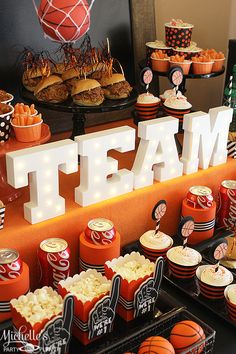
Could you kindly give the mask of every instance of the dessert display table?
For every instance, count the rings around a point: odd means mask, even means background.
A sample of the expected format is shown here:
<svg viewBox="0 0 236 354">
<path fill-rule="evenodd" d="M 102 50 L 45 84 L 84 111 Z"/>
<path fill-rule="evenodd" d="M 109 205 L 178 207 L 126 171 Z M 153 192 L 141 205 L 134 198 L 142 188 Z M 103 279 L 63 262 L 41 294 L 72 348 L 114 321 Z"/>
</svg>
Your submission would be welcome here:
<svg viewBox="0 0 236 354">
<path fill-rule="evenodd" d="M 227 163 L 204 170 L 200 170 L 196 173 L 167 181 L 162 183 L 156 182 L 152 185 L 115 198 L 86 207 L 82 207 L 74 202 L 74 188 L 79 185 L 79 172 L 68 175 L 60 173 L 60 195 L 65 198 L 66 208 L 66 214 L 56 218 L 34 225 L 30 225 L 23 217 L 23 204 L 29 200 L 29 196 L 28 191 L 20 198 L 7 206 L 4 229 L 0 232 L 1 236 L 0 247 L 11 247 L 17 249 L 20 253 L 24 261 L 30 266 L 31 272 L 32 289 L 36 288 L 39 271 L 37 260 L 37 250 L 41 241 L 50 237 L 60 237 L 65 239 L 68 243 L 72 251 L 71 257 L 72 273 L 78 272 L 79 235 L 86 227 L 89 220 L 98 217 L 103 217 L 112 220 L 121 236 L 121 244 L 122 246 L 138 239 L 145 231 L 154 227 L 154 222 L 150 220 L 150 214 L 153 207 L 159 198 L 167 201 L 168 209 L 165 220 L 163 220 L 162 227 L 163 231 L 171 235 L 175 235 L 180 216 L 182 199 L 185 197 L 190 186 L 196 185 L 208 185 L 212 190 L 215 197 L 217 195 L 218 189 L 222 180 L 227 179 L 236 179 L 236 159 L 229 158 Z M 127 168 L 131 170 L 135 156 L 135 151 L 131 151 L 123 154 L 112 150 L 108 155 L 119 160 L 119 168 Z M 125 125 L 136 127 L 131 119 L 122 121 L 115 122 L 86 129 L 90 132 L 107 129 Z M 66 138 L 65 134 L 53 137 L 53 140 Z M 17 228 L 17 238 L 16 235 L 16 226 Z"/>
<path fill-rule="evenodd" d="M 37 141 L 28 143 L 22 143 L 17 141 L 13 135 L 6 143 L 0 144 L 0 199 L 5 203 L 11 202 L 17 198 L 21 195 L 21 191 L 13 188 L 9 185 L 7 183 L 5 155 L 5 153 L 26 148 L 31 147 L 42 144 L 46 142 L 50 139 L 51 135 L 49 126 L 43 123 L 42 130 L 41 139 Z"/>
<path fill-rule="evenodd" d="M 73 103 L 72 99 L 69 99 L 65 102 L 56 104 L 54 103 L 41 102 L 36 99 L 32 92 L 27 91 L 23 86 L 20 89 L 20 94 L 23 99 L 31 103 L 35 103 L 35 105 L 43 107 L 52 110 L 57 111 L 68 112 L 72 113 L 73 128 L 72 130 L 71 139 L 74 139 L 74 137 L 80 135 L 85 134 L 85 123 L 86 119 L 85 114 L 96 113 L 101 113 L 108 112 L 125 109 L 131 106 L 136 102 L 137 98 L 137 93 L 134 89 L 128 98 L 119 100 L 112 100 L 106 99 L 101 105 L 97 106 L 79 106 Z"/>
</svg>

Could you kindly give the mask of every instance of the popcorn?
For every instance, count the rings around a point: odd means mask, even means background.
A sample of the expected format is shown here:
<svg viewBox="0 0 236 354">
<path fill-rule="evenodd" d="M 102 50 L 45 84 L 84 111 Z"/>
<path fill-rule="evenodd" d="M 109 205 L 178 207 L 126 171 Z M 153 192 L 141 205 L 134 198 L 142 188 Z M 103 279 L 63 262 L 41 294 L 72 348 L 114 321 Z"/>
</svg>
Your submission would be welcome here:
<svg viewBox="0 0 236 354">
<path fill-rule="evenodd" d="M 34 293 L 30 292 L 26 295 L 22 295 L 17 299 L 12 299 L 11 304 L 26 320 L 28 322 L 33 326 L 35 323 L 40 322 L 45 319 L 49 319 L 53 316 L 61 313 L 63 308 L 63 301 L 61 296 L 55 291 L 49 287 L 44 287 L 41 289 L 37 289 Z"/>
<path fill-rule="evenodd" d="M 85 272 L 80 273 L 80 275 L 76 274 L 73 278 L 70 277 L 65 280 L 60 282 L 60 285 L 73 295 L 79 300 L 83 303 L 90 301 L 97 297 L 110 291 L 111 287 L 111 281 L 106 278 L 96 271 L 91 269 L 90 269 Z"/>
<path fill-rule="evenodd" d="M 148 275 L 151 275 L 154 271 L 155 264 L 139 254 L 138 252 L 133 252 L 129 255 L 125 255 L 124 257 L 120 257 L 117 259 L 110 261 L 106 262 L 106 263 L 115 273 L 120 274 L 122 278 L 127 280 L 128 282 L 142 278 Z"/>
</svg>

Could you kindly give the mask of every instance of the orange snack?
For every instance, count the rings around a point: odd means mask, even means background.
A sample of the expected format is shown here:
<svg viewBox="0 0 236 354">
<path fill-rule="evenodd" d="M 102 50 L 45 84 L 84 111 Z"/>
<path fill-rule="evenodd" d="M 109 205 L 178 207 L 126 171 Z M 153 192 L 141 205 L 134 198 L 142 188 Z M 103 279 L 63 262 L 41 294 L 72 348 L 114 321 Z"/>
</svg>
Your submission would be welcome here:
<svg viewBox="0 0 236 354">
<path fill-rule="evenodd" d="M 159 336 L 153 336 L 146 339 L 141 344 L 138 351 L 138 354 L 150 354 L 154 353 L 163 354 L 173 354 L 176 352 L 175 351 L 172 345 L 168 340 L 163 337 Z"/>
<path fill-rule="evenodd" d="M 170 336 L 170 341 L 174 348 L 176 353 L 180 353 L 184 351 L 187 351 L 187 349 L 199 342 L 200 342 L 205 339 L 205 335 L 203 330 L 201 326 L 195 322 L 193 321 L 188 320 L 184 320 L 179 322 L 172 328 Z M 199 347 L 194 349 L 194 353 L 199 354 L 203 351 L 204 347 L 204 344 L 201 344 Z"/>
<path fill-rule="evenodd" d="M 23 103 L 17 103 L 14 108 L 14 111 L 13 116 L 17 114 L 22 114 L 26 113 L 30 115 L 38 114 L 37 113 L 37 112 L 35 108 L 34 104 L 31 104 L 31 106 L 26 105 Z"/>
<path fill-rule="evenodd" d="M 175 62 L 184 62 L 185 58 L 185 56 L 184 55 L 180 55 L 176 54 L 176 55 L 170 57 L 170 61 Z"/>
<path fill-rule="evenodd" d="M 152 59 L 166 59 L 170 58 L 168 56 L 164 51 L 160 50 L 157 50 L 153 52 L 151 56 Z"/>
</svg>

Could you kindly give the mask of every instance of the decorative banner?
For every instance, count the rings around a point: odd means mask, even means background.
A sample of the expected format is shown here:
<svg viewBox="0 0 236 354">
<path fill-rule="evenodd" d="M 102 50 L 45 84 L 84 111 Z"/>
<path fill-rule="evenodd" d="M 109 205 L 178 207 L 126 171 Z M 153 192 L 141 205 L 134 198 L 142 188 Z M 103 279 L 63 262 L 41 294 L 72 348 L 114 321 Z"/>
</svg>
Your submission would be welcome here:
<svg viewBox="0 0 236 354">
<path fill-rule="evenodd" d="M 141 139 L 136 156 L 132 170 L 135 176 L 134 184 L 134 188 L 137 189 L 153 184 L 153 179 L 160 181 L 171 179 L 182 175 L 183 167 L 181 162 L 179 161 L 177 149 L 174 136 L 178 131 L 178 126 L 179 122 L 178 119 L 171 117 L 165 117 L 150 120 L 145 122 L 140 122 L 138 126 L 138 135 Z"/>
<path fill-rule="evenodd" d="M 134 316 L 135 318 L 146 314 L 149 312 L 154 311 L 156 301 L 158 297 L 161 284 L 163 276 L 164 265 L 164 261 L 163 257 L 159 257 L 156 262 L 155 272 L 154 273 L 154 277 L 149 278 L 144 282 L 142 283 L 135 293 L 134 300 Z"/>
<path fill-rule="evenodd" d="M 112 285 L 110 294 L 104 297 L 99 301 L 96 304 L 89 314 L 88 326 L 89 334 L 89 338 L 90 340 L 94 338 L 108 333 L 112 331 L 115 315 L 116 307 L 118 302 L 120 291 L 120 287 L 121 279 L 119 275 L 113 276 Z"/>
<path fill-rule="evenodd" d="M 65 200 L 59 195 L 58 174 L 58 170 L 68 174 L 75 173 L 78 169 L 78 159 L 77 144 L 69 139 L 61 141 L 55 142 L 43 145 L 11 152 L 6 154 L 6 159 L 8 183 L 15 188 L 19 188 L 30 185 L 30 201 L 24 204 L 24 216 L 26 220 L 33 224 L 61 215 L 65 213 Z"/>
<path fill-rule="evenodd" d="M 80 156 L 80 186 L 75 189 L 75 201 L 80 205 L 85 206 L 117 196 L 124 194 L 133 190 L 133 172 L 126 169 L 118 170 L 118 161 L 110 157 L 106 157 L 109 150 L 114 149 L 120 152 L 126 152 L 135 149 L 135 129 L 127 126 L 122 127 L 116 128 L 95 133 L 88 134 L 76 137 L 75 140 L 78 144 L 78 149 Z M 106 177 L 112 173 L 112 177 Z"/>
<path fill-rule="evenodd" d="M 183 162 L 185 174 L 190 174 L 198 171 L 198 168 L 206 169 L 210 166 L 215 166 L 227 162 L 227 143 L 229 127 L 230 123 L 232 120 L 233 109 L 228 107 L 223 106 L 210 109 L 208 114 L 201 112 L 196 112 L 185 115 L 183 126 L 184 132 L 183 152 L 181 160 Z"/>
</svg>

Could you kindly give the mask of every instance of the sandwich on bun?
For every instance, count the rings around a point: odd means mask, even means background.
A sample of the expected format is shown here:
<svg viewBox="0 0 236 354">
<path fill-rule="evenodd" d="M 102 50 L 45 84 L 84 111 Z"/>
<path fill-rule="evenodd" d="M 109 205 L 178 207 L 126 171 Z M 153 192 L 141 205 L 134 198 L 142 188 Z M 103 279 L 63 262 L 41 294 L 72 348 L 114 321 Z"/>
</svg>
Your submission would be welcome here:
<svg viewBox="0 0 236 354">
<path fill-rule="evenodd" d="M 74 81 L 79 79 L 80 77 L 80 73 L 78 68 L 73 67 L 73 68 L 68 69 L 62 73 L 62 77 L 61 75 L 63 81 L 66 85 L 69 92 L 71 92 L 71 91 Z"/>
<path fill-rule="evenodd" d="M 74 82 L 71 93 L 73 100 L 74 103 L 78 105 L 87 106 L 93 106 L 100 105 L 104 100 L 104 94 L 102 89 L 101 86 L 98 81 L 91 79 L 81 79 L 83 80 L 78 80 Z"/>
<path fill-rule="evenodd" d="M 41 81 L 42 77 L 42 73 L 40 69 L 36 67 L 36 68 L 25 70 L 27 71 L 24 71 L 22 79 L 22 82 L 24 86 L 28 91 L 33 92 L 38 83 Z"/>
<path fill-rule="evenodd" d="M 130 94 L 132 90 L 132 88 L 128 82 L 125 79 L 124 75 L 119 73 L 115 73 L 110 76 L 104 76 L 98 81 L 100 82 L 102 87 L 103 87 L 105 97 L 109 99 L 120 99 L 127 98 Z"/>
<path fill-rule="evenodd" d="M 66 85 L 65 85 L 60 77 L 55 75 L 51 75 L 51 76 L 43 78 L 38 84 L 35 89 L 34 94 L 37 99 L 37 100 L 45 102 L 58 103 L 65 101 L 68 97 L 68 91 Z"/>
</svg>

